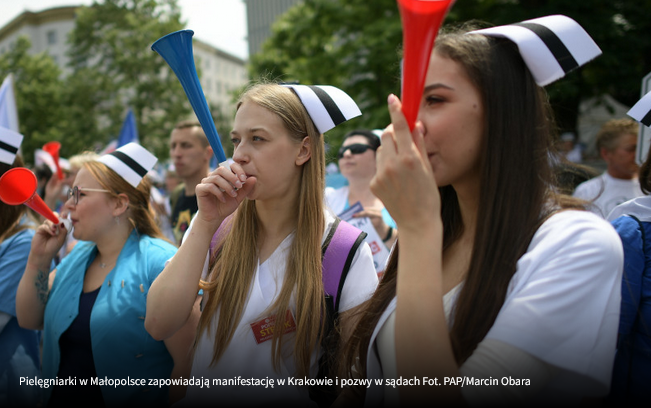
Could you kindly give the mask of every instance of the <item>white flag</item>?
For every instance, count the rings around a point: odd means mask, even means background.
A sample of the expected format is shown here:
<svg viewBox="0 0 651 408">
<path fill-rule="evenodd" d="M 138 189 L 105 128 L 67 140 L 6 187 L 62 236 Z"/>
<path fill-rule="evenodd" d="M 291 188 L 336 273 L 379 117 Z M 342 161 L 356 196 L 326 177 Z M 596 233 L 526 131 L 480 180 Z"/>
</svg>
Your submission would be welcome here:
<svg viewBox="0 0 651 408">
<path fill-rule="evenodd" d="M 0 89 L 0 125 L 16 132 L 19 132 L 18 115 L 13 86 L 13 77 L 10 73 L 4 80 Z"/>
</svg>

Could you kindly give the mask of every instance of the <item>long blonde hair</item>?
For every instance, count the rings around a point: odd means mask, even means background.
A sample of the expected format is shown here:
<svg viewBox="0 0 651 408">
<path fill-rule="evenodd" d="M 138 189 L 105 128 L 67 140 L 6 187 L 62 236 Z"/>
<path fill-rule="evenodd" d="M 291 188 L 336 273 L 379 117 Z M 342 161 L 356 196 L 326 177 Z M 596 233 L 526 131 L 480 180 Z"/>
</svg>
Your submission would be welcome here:
<svg viewBox="0 0 651 408">
<path fill-rule="evenodd" d="M 295 299 L 296 305 L 294 313 L 296 328 L 293 351 L 299 376 L 308 376 L 312 354 L 318 348 L 321 338 L 325 307 L 322 277 L 321 242 L 325 226 L 324 204 L 325 164 L 324 142 L 304 107 L 294 92 L 288 88 L 274 84 L 258 84 L 248 89 L 241 97 L 237 106 L 238 110 L 244 102 L 253 102 L 279 116 L 293 141 L 299 143 L 308 135 L 311 148 L 311 158 L 303 165 L 297 202 L 298 222 L 294 238 L 287 259 L 284 283 L 278 297 L 265 313 L 274 314 L 276 318 L 272 342 L 272 359 L 275 369 L 279 370 L 284 337 L 281 328 L 285 322 L 285 313 L 289 309 L 292 293 L 296 293 Z M 201 287 L 208 296 L 200 320 L 198 332 L 210 331 L 214 313 L 219 313 L 219 323 L 215 329 L 213 365 L 221 358 L 232 338 L 243 313 L 258 261 L 259 225 L 255 201 L 245 199 L 232 217 L 226 221 L 216 245 L 217 250 L 213 260 L 208 282 L 201 281 Z"/>
</svg>

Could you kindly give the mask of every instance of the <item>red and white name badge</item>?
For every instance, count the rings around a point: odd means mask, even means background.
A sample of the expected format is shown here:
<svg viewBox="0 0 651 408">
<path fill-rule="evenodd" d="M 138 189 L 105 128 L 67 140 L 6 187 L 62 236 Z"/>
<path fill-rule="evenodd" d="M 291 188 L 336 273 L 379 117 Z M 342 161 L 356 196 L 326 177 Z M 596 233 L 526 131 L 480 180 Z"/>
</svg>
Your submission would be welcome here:
<svg viewBox="0 0 651 408">
<path fill-rule="evenodd" d="M 257 344 L 260 344 L 273 338 L 276 316 L 274 315 L 250 324 L 252 330 Z M 290 333 L 296 331 L 296 323 L 290 310 L 287 310 L 283 327 L 283 334 Z"/>
</svg>

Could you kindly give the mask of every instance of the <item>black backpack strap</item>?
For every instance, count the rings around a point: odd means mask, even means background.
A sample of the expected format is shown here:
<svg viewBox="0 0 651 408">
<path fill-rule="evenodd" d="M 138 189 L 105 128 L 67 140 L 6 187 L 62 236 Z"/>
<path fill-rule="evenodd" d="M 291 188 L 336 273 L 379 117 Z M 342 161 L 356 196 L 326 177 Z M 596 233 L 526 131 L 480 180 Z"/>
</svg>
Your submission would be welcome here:
<svg viewBox="0 0 651 408">
<path fill-rule="evenodd" d="M 339 313 L 339 307 L 342 289 L 356 253 L 367 234 L 353 226 L 337 218 L 331 228 L 322 246 L 323 266 L 323 279 L 326 310 L 322 340 L 323 353 L 319 360 L 319 366 L 317 378 L 333 378 L 335 374 L 331 373 L 339 343 L 339 332 L 337 328 Z M 309 388 L 310 398 L 318 403 L 320 407 L 329 407 L 337 397 L 339 388 L 333 385 L 332 387 L 322 386 L 313 386 Z"/>
</svg>

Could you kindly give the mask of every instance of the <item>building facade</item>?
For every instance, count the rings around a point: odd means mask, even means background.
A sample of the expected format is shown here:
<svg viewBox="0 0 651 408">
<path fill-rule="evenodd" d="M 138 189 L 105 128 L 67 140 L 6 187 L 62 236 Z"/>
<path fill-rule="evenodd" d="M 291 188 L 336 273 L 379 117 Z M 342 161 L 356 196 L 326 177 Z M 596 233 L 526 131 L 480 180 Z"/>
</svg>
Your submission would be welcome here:
<svg viewBox="0 0 651 408">
<path fill-rule="evenodd" d="M 67 35 L 74 27 L 75 11 L 77 7 L 57 7 L 38 12 L 25 11 L 12 20 L 0 29 L 0 54 L 7 52 L 18 37 L 25 36 L 29 38 L 32 45 L 29 53 L 36 54 L 47 51 L 65 75 L 71 73 L 67 67 L 68 59 L 66 55 L 67 47 L 66 41 Z"/>
<path fill-rule="evenodd" d="M 28 37 L 32 44 L 30 53 L 35 54 L 47 52 L 61 69 L 64 76 L 68 75 L 72 72 L 68 66 L 68 58 L 66 54 L 68 49 L 67 37 L 69 32 L 75 28 L 76 5 L 66 7 L 57 7 L 37 12 L 25 11 L 4 26 L 0 28 L 0 55 L 8 51 L 17 38 L 23 35 Z M 202 86 L 207 100 L 211 108 L 218 108 L 230 118 L 234 110 L 232 91 L 239 89 L 247 83 L 248 79 L 245 60 L 218 49 L 200 40 L 194 39 L 193 44 L 193 51 Z"/>
<path fill-rule="evenodd" d="M 244 0 L 246 4 L 247 16 L 247 33 L 248 35 L 249 57 L 260 51 L 263 43 L 271 34 L 271 28 L 274 22 L 292 6 L 301 2 L 303 0 Z"/>
</svg>

